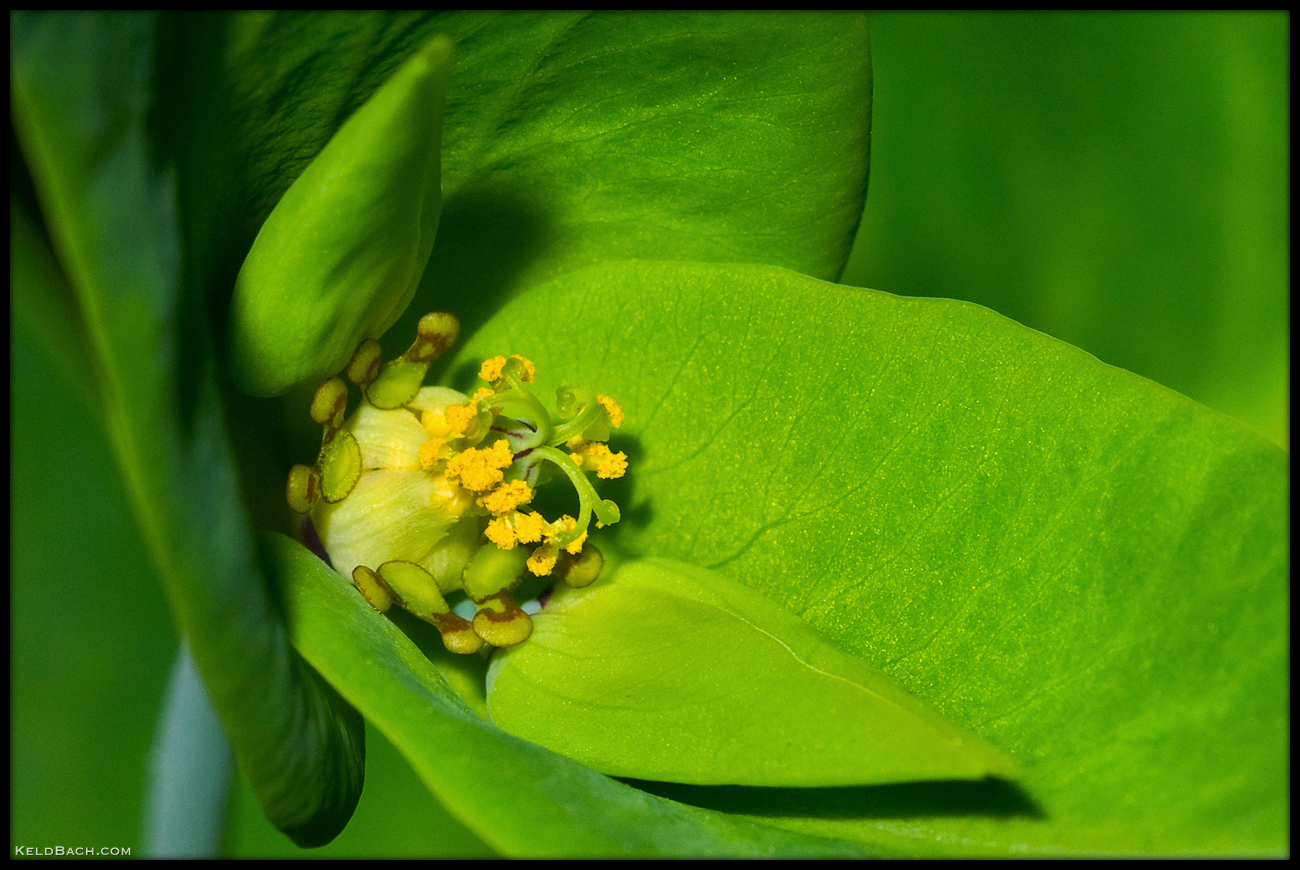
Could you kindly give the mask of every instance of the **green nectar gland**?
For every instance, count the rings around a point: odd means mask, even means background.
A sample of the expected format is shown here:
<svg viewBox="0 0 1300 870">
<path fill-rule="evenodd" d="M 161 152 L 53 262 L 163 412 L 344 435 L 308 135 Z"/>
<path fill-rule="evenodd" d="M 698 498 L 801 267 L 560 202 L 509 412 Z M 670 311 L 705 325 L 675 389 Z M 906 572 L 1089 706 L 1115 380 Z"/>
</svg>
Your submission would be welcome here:
<svg viewBox="0 0 1300 870">
<path fill-rule="evenodd" d="M 438 628 L 449 651 L 472 654 L 486 644 L 500 648 L 521 643 L 532 633 L 531 618 L 519 608 L 510 593 L 526 576 L 554 576 L 577 588 L 596 581 L 604 560 L 587 538 L 593 517 L 598 528 L 619 521 L 620 511 L 612 501 L 599 497 L 592 480 L 621 478 L 627 469 L 627 456 L 606 445 L 612 430 L 621 426 L 624 412 L 612 398 L 582 388 L 560 387 L 553 413 L 531 392 L 534 364 L 519 355 L 485 360 L 478 375 L 489 385 L 468 396 L 451 389 L 421 385 L 430 363 L 453 343 L 459 324 L 451 314 L 433 313 L 421 319 L 415 341 L 404 355 L 384 363 L 377 342 L 363 341 L 347 367 L 347 375 L 364 393 L 359 409 L 345 420 L 348 387 L 337 377 L 324 382 L 312 402 L 311 417 L 325 429 L 321 448 L 314 466 L 296 465 L 289 474 L 286 499 L 296 512 L 308 513 L 333 564 L 377 611 L 384 612 L 395 603 Z M 548 480 L 566 479 L 578 494 L 578 516 L 546 517 L 530 507 L 536 490 Z M 473 621 L 454 614 L 443 596 L 461 590 L 477 605 Z"/>
</svg>

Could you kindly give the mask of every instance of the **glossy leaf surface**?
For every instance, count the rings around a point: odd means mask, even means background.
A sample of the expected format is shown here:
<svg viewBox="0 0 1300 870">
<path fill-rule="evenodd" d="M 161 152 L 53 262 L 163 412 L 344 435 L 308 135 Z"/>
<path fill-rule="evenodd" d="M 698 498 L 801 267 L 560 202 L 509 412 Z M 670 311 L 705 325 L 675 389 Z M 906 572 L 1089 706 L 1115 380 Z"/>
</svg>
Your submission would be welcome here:
<svg viewBox="0 0 1300 870">
<path fill-rule="evenodd" d="M 178 38 L 205 62 L 183 93 L 195 195 L 210 203 L 199 249 L 246 251 L 266 214 L 339 126 L 426 38 L 443 33 L 456 45 L 443 122 L 442 186 L 444 212 L 421 294 L 393 333 L 409 334 L 420 313 L 451 307 L 468 326 L 487 316 L 493 305 L 537 280 L 594 262 L 630 258 L 765 262 L 832 279 L 843 268 L 865 198 L 870 121 L 870 59 L 865 18 L 855 15 L 671 13 L 659 14 L 485 13 L 399 15 L 274 13 L 180 19 Z M 213 166 L 232 181 L 214 187 Z"/>
</svg>

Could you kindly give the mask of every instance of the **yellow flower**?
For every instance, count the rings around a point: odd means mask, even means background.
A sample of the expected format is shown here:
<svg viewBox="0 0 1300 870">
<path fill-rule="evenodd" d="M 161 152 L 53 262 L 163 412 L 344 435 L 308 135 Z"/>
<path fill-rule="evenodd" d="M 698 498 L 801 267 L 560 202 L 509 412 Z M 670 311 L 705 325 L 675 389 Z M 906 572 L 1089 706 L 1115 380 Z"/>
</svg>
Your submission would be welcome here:
<svg viewBox="0 0 1300 870">
<path fill-rule="evenodd" d="M 603 559 L 586 538 L 593 518 L 599 528 L 620 520 L 619 506 L 597 494 L 589 473 L 606 480 L 622 476 L 627 468 L 626 454 L 613 452 L 604 442 L 625 417 L 615 401 L 584 388 L 560 387 L 552 413 L 525 385 L 534 379 L 535 365 L 519 355 L 485 360 L 479 374 L 492 385 L 469 396 L 447 388 L 418 386 L 428 362 L 445 348 L 458 327 L 451 315 L 431 314 L 422 319 L 416 342 L 404 356 L 384 364 L 377 341 L 363 341 L 346 373 L 364 392 L 360 408 L 345 421 L 348 388 L 340 378 L 331 378 L 318 390 L 309 413 L 325 430 L 315 466 L 294 466 L 285 493 L 293 510 L 309 513 L 334 567 L 350 579 L 363 598 L 382 613 L 395 603 L 438 628 L 449 651 L 469 654 L 484 643 L 505 647 L 522 642 L 531 633 L 531 621 L 510 596 L 525 569 L 539 577 L 555 573 L 577 588 L 597 579 Z M 520 510 L 532 502 L 546 462 L 574 487 L 579 503 L 578 517 L 565 515 L 552 522 L 536 510 Z M 443 594 L 462 590 L 478 607 L 472 624 L 453 613 Z M 520 545 L 536 545 L 531 555 L 517 551 Z"/>
<path fill-rule="evenodd" d="M 432 568 L 431 556 L 459 521 L 474 508 L 474 496 L 425 461 L 438 447 L 439 439 L 431 439 L 416 414 L 407 409 L 381 410 L 364 403 L 341 429 L 354 437 L 360 449 L 363 471 L 351 492 L 336 504 L 318 503 L 311 518 L 336 570 L 349 577 L 358 565 L 376 568 L 387 561 L 400 560 Z M 464 395 L 443 388 L 424 387 L 415 401 L 427 409 L 436 409 L 444 402 L 465 402 Z"/>
</svg>

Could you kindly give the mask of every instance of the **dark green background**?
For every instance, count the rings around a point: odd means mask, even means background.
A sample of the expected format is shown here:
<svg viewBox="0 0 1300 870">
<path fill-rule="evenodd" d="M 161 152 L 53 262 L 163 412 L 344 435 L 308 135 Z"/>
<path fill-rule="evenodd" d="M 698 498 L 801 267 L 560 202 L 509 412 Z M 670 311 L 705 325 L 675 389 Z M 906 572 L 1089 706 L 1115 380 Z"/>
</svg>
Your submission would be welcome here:
<svg viewBox="0 0 1300 870">
<path fill-rule="evenodd" d="M 1288 444 L 1288 18 L 1283 15 L 880 15 L 873 20 L 875 96 L 871 185 L 864 221 L 844 281 L 904 295 L 949 296 L 975 301 L 1232 414 L 1279 443 Z M 14 846 L 132 846 L 137 854 L 148 753 L 177 640 L 98 424 L 75 400 L 36 337 L 16 324 L 13 334 L 13 462 L 11 835 Z M 474 854 L 482 845 L 443 813 L 398 756 L 372 730 L 366 790 L 353 823 L 323 854 Z M 301 854 L 267 824 L 241 783 L 227 840 L 233 855 Z"/>
</svg>

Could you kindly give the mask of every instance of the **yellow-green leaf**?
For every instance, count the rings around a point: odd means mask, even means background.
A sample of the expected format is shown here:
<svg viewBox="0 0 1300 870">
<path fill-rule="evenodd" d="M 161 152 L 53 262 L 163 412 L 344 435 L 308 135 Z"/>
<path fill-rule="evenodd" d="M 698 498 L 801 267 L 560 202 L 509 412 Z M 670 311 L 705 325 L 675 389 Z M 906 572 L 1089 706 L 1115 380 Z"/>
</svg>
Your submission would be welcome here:
<svg viewBox="0 0 1300 870">
<path fill-rule="evenodd" d="M 671 782 L 765 786 L 838 786 L 1014 775 L 1016 765 L 992 746 L 935 712 L 867 662 L 842 650 L 815 629 L 754 591 L 718 573 L 671 560 L 653 559 L 623 565 L 612 578 L 587 590 L 559 592 L 535 618 L 535 632 L 526 644 L 496 653 L 489 675 L 488 711 L 499 727 L 612 775 Z"/>
</svg>

